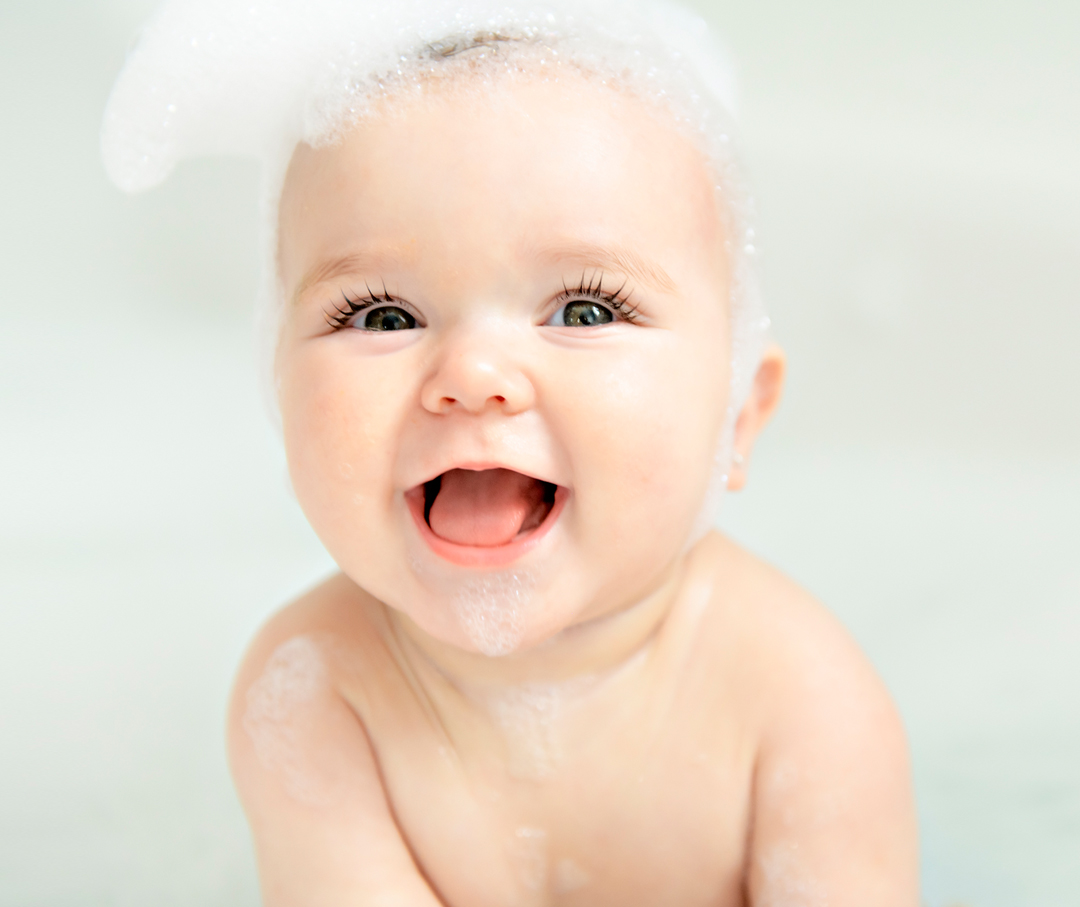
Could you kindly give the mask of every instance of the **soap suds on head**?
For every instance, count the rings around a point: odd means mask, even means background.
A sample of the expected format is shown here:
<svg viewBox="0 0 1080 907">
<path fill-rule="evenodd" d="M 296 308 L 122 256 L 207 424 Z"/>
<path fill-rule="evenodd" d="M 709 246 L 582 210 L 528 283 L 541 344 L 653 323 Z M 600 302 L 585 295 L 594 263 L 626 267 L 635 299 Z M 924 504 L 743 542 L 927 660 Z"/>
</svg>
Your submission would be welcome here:
<svg viewBox="0 0 1080 907">
<path fill-rule="evenodd" d="M 289 794 L 299 801 L 312 806 L 324 806 L 331 800 L 326 780 L 314 771 L 308 751 L 310 743 L 303 738 L 313 722 L 313 711 L 318 699 L 330 690 L 330 678 L 320 647 L 311 637 L 299 636 L 289 640 L 278 647 L 267 662 L 262 674 L 248 689 L 242 727 L 252 742 L 258 759 L 264 767 L 280 776 Z"/>
</svg>

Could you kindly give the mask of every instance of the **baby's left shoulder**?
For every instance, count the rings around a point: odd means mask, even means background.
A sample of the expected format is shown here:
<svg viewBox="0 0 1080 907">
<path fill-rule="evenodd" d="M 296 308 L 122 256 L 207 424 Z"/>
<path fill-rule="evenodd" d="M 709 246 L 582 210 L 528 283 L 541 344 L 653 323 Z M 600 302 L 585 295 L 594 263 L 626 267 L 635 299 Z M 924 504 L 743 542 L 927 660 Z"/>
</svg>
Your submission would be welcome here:
<svg viewBox="0 0 1080 907">
<path fill-rule="evenodd" d="M 774 720 L 789 712 L 828 712 L 861 703 L 861 707 L 881 711 L 883 720 L 890 721 L 896 718 L 889 694 L 872 666 L 843 625 L 820 602 L 786 576 L 719 533 L 711 533 L 701 544 L 694 570 L 709 589 L 709 605 L 702 618 L 701 638 L 711 657 L 739 672 L 743 681 L 759 691 L 760 700 L 755 704 Z"/>
<path fill-rule="evenodd" d="M 882 680 L 841 623 L 805 590 L 720 535 L 704 540 L 702 574 L 711 578 L 711 601 L 702 618 L 701 640 L 714 664 L 723 665 L 724 683 L 740 691 L 736 704 L 754 747 L 753 816 L 748 876 L 751 903 L 771 902 L 795 883 L 831 904 L 913 905 L 918 901 L 915 821 L 906 738 L 899 715 Z"/>
</svg>

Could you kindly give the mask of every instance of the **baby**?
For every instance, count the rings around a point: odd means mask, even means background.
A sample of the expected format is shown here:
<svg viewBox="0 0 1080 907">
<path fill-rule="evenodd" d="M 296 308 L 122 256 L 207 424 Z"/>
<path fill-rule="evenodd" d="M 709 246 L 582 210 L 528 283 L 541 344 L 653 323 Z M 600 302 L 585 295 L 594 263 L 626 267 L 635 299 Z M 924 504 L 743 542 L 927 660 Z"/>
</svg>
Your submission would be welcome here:
<svg viewBox="0 0 1080 907">
<path fill-rule="evenodd" d="M 693 23 L 672 10 L 589 4 L 543 6 L 402 4 L 393 11 L 330 2 L 257 8 L 187 4 L 168 6 L 129 63 L 111 104 L 104 140 L 114 174 L 131 189 L 157 180 L 182 153 L 264 145 L 271 224 L 275 391 L 293 487 L 306 515 L 342 571 L 272 617 L 253 643 L 238 675 L 227 729 L 233 775 L 252 828 L 267 905 L 500 905 L 731 905 L 913 907 L 918 902 L 914 821 L 903 729 L 883 687 L 843 629 L 804 592 L 709 527 L 721 492 L 742 487 L 754 441 L 778 404 L 784 372 L 783 353 L 765 341 L 748 265 L 748 227 L 710 58 Z M 201 133 L 182 119 L 246 81 L 288 104 L 251 94 L 252 118 L 203 115 Z M 137 99 L 164 106 L 150 142 Z M 322 57 L 332 78 L 301 77 L 303 60 Z M 200 69 L 185 58 L 189 41 L 214 64 Z M 199 102 L 198 74 L 212 73 L 213 90 Z"/>
</svg>

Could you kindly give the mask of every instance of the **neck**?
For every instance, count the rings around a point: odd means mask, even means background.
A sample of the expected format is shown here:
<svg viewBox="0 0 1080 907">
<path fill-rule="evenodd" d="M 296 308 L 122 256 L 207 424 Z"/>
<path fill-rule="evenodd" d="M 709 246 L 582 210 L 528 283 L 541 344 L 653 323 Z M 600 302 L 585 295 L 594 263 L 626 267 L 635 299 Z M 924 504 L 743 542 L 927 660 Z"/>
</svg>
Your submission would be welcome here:
<svg viewBox="0 0 1080 907">
<path fill-rule="evenodd" d="M 650 590 L 641 598 L 602 616 L 576 624 L 527 649 L 499 657 L 492 657 L 464 650 L 436 639 L 423 631 L 405 615 L 388 608 L 387 615 L 402 643 L 403 654 L 422 679 L 431 669 L 458 689 L 480 690 L 531 684 L 559 684 L 577 678 L 607 674 L 627 664 L 651 645 L 672 609 L 691 554 L 685 554 L 669 566 Z"/>
</svg>

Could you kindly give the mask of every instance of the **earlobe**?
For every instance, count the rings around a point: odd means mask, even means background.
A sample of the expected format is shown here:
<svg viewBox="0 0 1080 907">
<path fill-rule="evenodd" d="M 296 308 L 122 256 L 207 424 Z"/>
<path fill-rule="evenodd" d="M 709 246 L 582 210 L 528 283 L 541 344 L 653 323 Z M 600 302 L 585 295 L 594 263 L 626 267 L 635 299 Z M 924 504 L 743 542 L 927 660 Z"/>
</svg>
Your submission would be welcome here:
<svg viewBox="0 0 1080 907">
<path fill-rule="evenodd" d="M 748 396 L 736 421 L 727 486 L 729 490 L 739 490 L 745 485 L 747 477 L 747 466 L 753 446 L 758 435 L 771 418 L 778 406 L 781 398 L 786 370 L 786 356 L 777 344 L 770 344 L 763 353 Z"/>
</svg>

